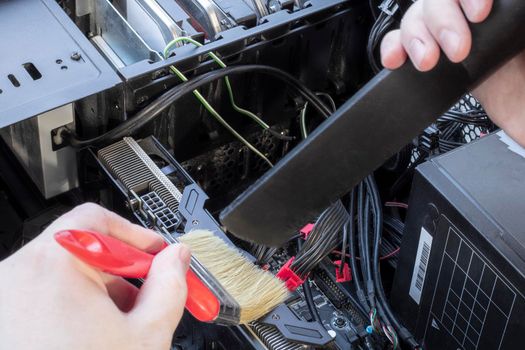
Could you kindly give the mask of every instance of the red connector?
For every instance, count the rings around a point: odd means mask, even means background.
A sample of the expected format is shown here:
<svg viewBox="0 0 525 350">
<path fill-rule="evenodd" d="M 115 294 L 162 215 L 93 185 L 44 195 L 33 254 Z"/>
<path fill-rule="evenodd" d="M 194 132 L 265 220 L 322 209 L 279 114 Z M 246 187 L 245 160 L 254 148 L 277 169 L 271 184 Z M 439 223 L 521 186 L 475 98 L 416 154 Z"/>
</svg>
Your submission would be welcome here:
<svg viewBox="0 0 525 350">
<path fill-rule="evenodd" d="M 348 264 L 344 262 L 343 270 L 341 274 L 340 272 L 341 260 L 334 261 L 334 263 L 336 265 L 335 269 L 336 277 L 336 282 L 338 282 L 338 283 L 351 281 L 352 279 L 351 271 Z"/>
<path fill-rule="evenodd" d="M 295 257 L 293 257 L 284 264 L 276 275 L 280 279 L 285 282 L 286 287 L 291 291 L 295 291 L 299 286 L 303 284 L 306 278 L 302 279 L 292 271 L 290 267 Z"/>
<path fill-rule="evenodd" d="M 310 234 L 314 227 L 314 224 L 310 223 L 306 225 L 300 230 L 300 233 L 303 239 L 306 240 L 309 234 Z"/>
</svg>

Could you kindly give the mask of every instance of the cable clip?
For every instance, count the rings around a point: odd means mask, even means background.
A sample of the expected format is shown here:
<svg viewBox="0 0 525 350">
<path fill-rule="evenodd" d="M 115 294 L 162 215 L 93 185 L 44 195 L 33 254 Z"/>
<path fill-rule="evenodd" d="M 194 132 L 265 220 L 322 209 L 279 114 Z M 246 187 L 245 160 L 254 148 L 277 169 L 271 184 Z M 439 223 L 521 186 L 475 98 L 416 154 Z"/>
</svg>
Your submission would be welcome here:
<svg viewBox="0 0 525 350">
<path fill-rule="evenodd" d="M 308 236 L 312 231 L 314 227 L 314 224 L 310 223 L 306 225 L 300 230 L 301 237 L 302 235 L 303 240 L 305 240 L 309 237 Z"/>
<path fill-rule="evenodd" d="M 351 281 L 352 279 L 351 271 L 349 267 L 348 263 L 344 263 L 342 273 L 340 272 L 341 260 L 338 260 L 333 262 L 336 266 L 335 270 L 336 276 L 336 282 L 340 283 L 345 282 Z"/>
<path fill-rule="evenodd" d="M 276 275 L 280 279 L 285 282 L 286 287 L 291 291 L 295 291 L 297 288 L 305 282 L 306 278 L 302 279 L 296 274 L 292 271 L 290 267 L 296 257 L 292 257 L 284 264 Z"/>
</svg>

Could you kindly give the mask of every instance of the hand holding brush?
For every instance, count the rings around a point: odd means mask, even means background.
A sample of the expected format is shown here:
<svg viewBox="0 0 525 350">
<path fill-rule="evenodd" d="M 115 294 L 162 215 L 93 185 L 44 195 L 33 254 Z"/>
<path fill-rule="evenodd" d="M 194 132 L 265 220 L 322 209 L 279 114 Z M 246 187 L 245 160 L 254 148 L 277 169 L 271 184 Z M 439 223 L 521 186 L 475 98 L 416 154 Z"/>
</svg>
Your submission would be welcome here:
<svg viewBox="0 0 525 350">
<path fill-rule="evenodd" d="M 186 274 L 190 258 L 190 251 L 184 244 L 172 245 L 160 252 L 164 241 L 154 232 L 133 224 L 117 215 L 94 204 L 85 204 L 61 216 L 37 237 L 11 256 L 0 262 L 0 276 L 3 282 L 0 286 L 0 336 L 2 340 L 2 349 L 73 349 L 77 350 L 100 349 L 170 349 L 173 334 L 183 313 L 186 296 Z M 81 262 L 54 241 L 54 233 L 71 227 L 93 231 L 121 240 L 136 248 L 156 255 L 151 266 L 148 278 L 140 289 L 120 277 L 110 275 Z"/>
<path fill-rule="evenodd" d="M 227 324 L 247 323 L 263 316 L 285 300 L 288 294 L 284 283 L 270 273 L 259 268 L 253 264 L 237 250 L 209 231 L 200 230 L 191 232 L 180 237 L 180 240 L 192 248 L 194 258 L 186 275 L 188 290 L 186 309 L 199 321 Z M 142 279 L 148 277 L 155 256 L 133 247 L 118 239 L 92 231 L 80 230 L 63 230 L 55 234 L 56 241 L 81 261 L 106 273 L 122 277 Z"/>
</svg>

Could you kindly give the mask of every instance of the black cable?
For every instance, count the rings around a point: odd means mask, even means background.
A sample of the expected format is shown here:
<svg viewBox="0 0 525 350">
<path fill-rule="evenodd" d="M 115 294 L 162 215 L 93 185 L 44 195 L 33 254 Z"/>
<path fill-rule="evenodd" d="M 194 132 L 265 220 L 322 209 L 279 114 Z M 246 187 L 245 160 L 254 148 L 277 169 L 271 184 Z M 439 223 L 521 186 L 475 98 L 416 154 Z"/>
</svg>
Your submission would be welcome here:
<svg viewBox="0 0 525 350">
<path fill-rule="evenodd" d="M 302 286 L 306 302 L 310 313 L 315 321 L 320 323 L 323 321 L 322 320 L 319 314 L 313 298 L 310 283 L 310 278 L 307 278 L 307 279 L 303 284 Z"/>
<path fill-rule="evenodd" d="M 278 249 L 277 248 L 269 247 L 259 244 L 252 243 L 252 253 L 256 259 L 256 264 L 261 265 L 268 263 L 273 256 L 274 256 Z M 291 237 L 288 241 L 289 242 L 295 241 L 303 236 L 300 233 Z"/>
<path fill-rule="evenodd" d="M 353 280 L 359 304 L 363 309 L 369 310 L 369 306 L 366 299 L 360 280 L 359 271 L 357 267 L 356 249 L 356 245 L 355 218 L 355 190 L 352 190 L 350 194 L 349 211 L 349 243 L 350 259 L 351 267 L 353 274 Z M 368 317 L 366 310 L 365 312 L 366 317 Z"/>
<path fill-rule="evenodd" d="M 368 218 L 369 216 L 370 204 L 365 195 L 365 188 L 362 181 L 358 186 L 358 243 L 360 250 L 360 263 L 363 279 L 365 284 L 364 289 L 366 292 L 367 299 L 371 309 L 375 308 L 375 301 L 373 293 L 372 274 L 370 270 L 369 243 L 369 228 L 368 230 L 369 223 Z"/>
<path fill-rule="evenodd" d="M 322 92 L 315 92 L 316 96 L 321 97 L 323 97 L 328 101 L 331 108 L 333 114 L 337 109 L 337 107 L 333 99 L 328 93 Z"/>
<path fill-rule="evenodd" d="M 303 284 L 302 287 L 304 295 L 305 300 L 310 313 L 315 321 L 320 323 L 323 321 L 322 320 L 317 310 L 313 297 L 310 285 L 310 279 L 308 276 L 306 280 Z M 298 238 L 297 241 L 298 252 L 302 249 L 303 243 L 302 238 Z"/>
<path fill-rule="evenodd" d="M 348 241 L 348 229 L 349 219 L 343 226 L 343 238 L 341 248 L 341 256 L 339 270 L 339 274 L 343 276 L 344 266 L 346 262 L 346 248 L 348 244 L 347 239 Z"/>
<path fill-rule="evenodd" d="M 82 148 L 90 146 L 95 146 L 116 141 L 135 132 L 149 123 L 175 102 L 187 94 L 201 87 L 226 76 L 231 76 L 248 73 L 257 73 L 271 76 L 280 80 L 293 89 L 297 93 L 307 100 L 309 104 L 315 108 L 324 118 L 328 118 L 331 113 L 330 109 L 310 90 L 300 81 L 288 73 L 273 67 L 261 65 L 244 65 L 242 66 L 234 66 L 212 71 L 174 87 L 156 99 L 133 117 L 123 122 L 113 129 L 97 137 L 90 139 L 81 139 L 71 130 L 62 132 L 62 135 L 69 144 L 76 148 Z"/>
<path fill-rule="evenodd" d="M 372 263 L 373 276 L 378 302 L 380 305 L 381 313 L 385 314 L 386 318 L 393 326 L 401 338 L 414 349 L 419 348 L 419 345 L 412 334 L 401 323 L 394 314 L 387 300 L 382 283 L 379 266 L 380 259 L 379 254 L 379 247 L 381 243 L 382 226 L 383 222 L 381 202 L 377 185 L 371 175 L 364 180 L 371 198 L 374 223 L 373 227 L 374 231 L 373 264 Z"/>
<path fill-rule="evenodd" d="M 403 236 L 404 228 L 404 224 L 400 219 L 392 217 L 393 216 L 384 215 L 383 222 L 384 227 L 387 231 L 391 233 L 390 237 L 394 242 L 392 243 L 398 247 L 399 247 L 401 243 L 401 239 Z"/>
<path fill-rule="evenodd" d="M 332 218 L 335 214 L 335 206 L 330 206 L 320 215 L 316 222 L 305 243 L 298 252 L 291 267 L 298 275 L 302 275 L 307 273 L 312 260 L 315 260 L 316 258 L 311 250 L 313 249 L 316 244 L 320 241 L 323 236 L 327 224 Z"/>
<path fill-rule="evenodd" d="M 374 19 L 377 19 L 376 8 L 377 7 L 373 4 L 373 0 L 369 0 L 368 3 L 370 10 L 371 14 L 373 15 Z"/>
<path fill-rule="evenodd" d="M 386 33 L 392 26 L 394 23 L 394 17 L 384 12 L 382 10 L 371 29 L 367 45 L 367 53 L 370 64 L 374 73 L 378 73 L 382 68 L 377 61 L 376 56 L 376 50 L 382 39 Z"/>
<path fill-rule="evenodd" d="M 341 201 L 337 201 L 323 212 L 317 220 L 312 231 L 309 235 L 304 245 L 297 254 L 290 268 L 299 276 L 303 278 L 311 271 L 329 254 L 341 243 L 340 233 L 342 228 L 348 220 L 348 214 Z"/>
<path fill-rule="evenodd" d="M 364 221 L 362 236 L 362 245 L 364 245 L 364 254 L 361 259 L 364 263 L 366 267 L 366 289 L 367 295 L 370 305 L 372 309 L 376 308 L 376 300 L 374 282 L 371 259 L 370 250 L 370 213 L 371 202 L 368 194 L 365 194 L 365 200 Z"/>
<path fill-rule="evenodd" d="M 357 229 L 358 246 L 360 253 L 360 265 L 364 281 L 367 275 L 366 269 L 366 265 L 364 263 L 364 257 L 366 256 L 364 243 L 362 242 L 362 238 L 364 227 L 363 216 L 364 218 L 364 192 L 363 185 L 361 182 L 358 186 L 357 195 L 357 210 L 358 214 L 357 219 Z"/>
</svg>

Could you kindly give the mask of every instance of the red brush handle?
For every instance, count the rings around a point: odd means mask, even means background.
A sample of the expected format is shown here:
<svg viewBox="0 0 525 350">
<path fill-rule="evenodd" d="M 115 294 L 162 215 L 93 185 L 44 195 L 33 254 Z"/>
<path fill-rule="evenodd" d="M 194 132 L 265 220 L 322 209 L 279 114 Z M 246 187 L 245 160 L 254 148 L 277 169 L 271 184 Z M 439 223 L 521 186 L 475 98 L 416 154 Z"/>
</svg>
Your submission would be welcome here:
<svg viewBox="0 0 525 350">
<path fill-rule="evenodd" d="M 77 258 L 91 266 L 110 274 L 127 278 L 146 278 L 150 269 L 154 256 L 138 249 L 112 237 L 95 232 L 78 230 L 66 230 L 55 233 L 55 238 L 58 243 Z M 186 278 L 188 293 L 185 308 L 197 319 L 204 322 L 212 322 L 218 317 L 220 309 L 220 303 L 217 298 L 190 268 L 187 273 Z"/>
</svg>

